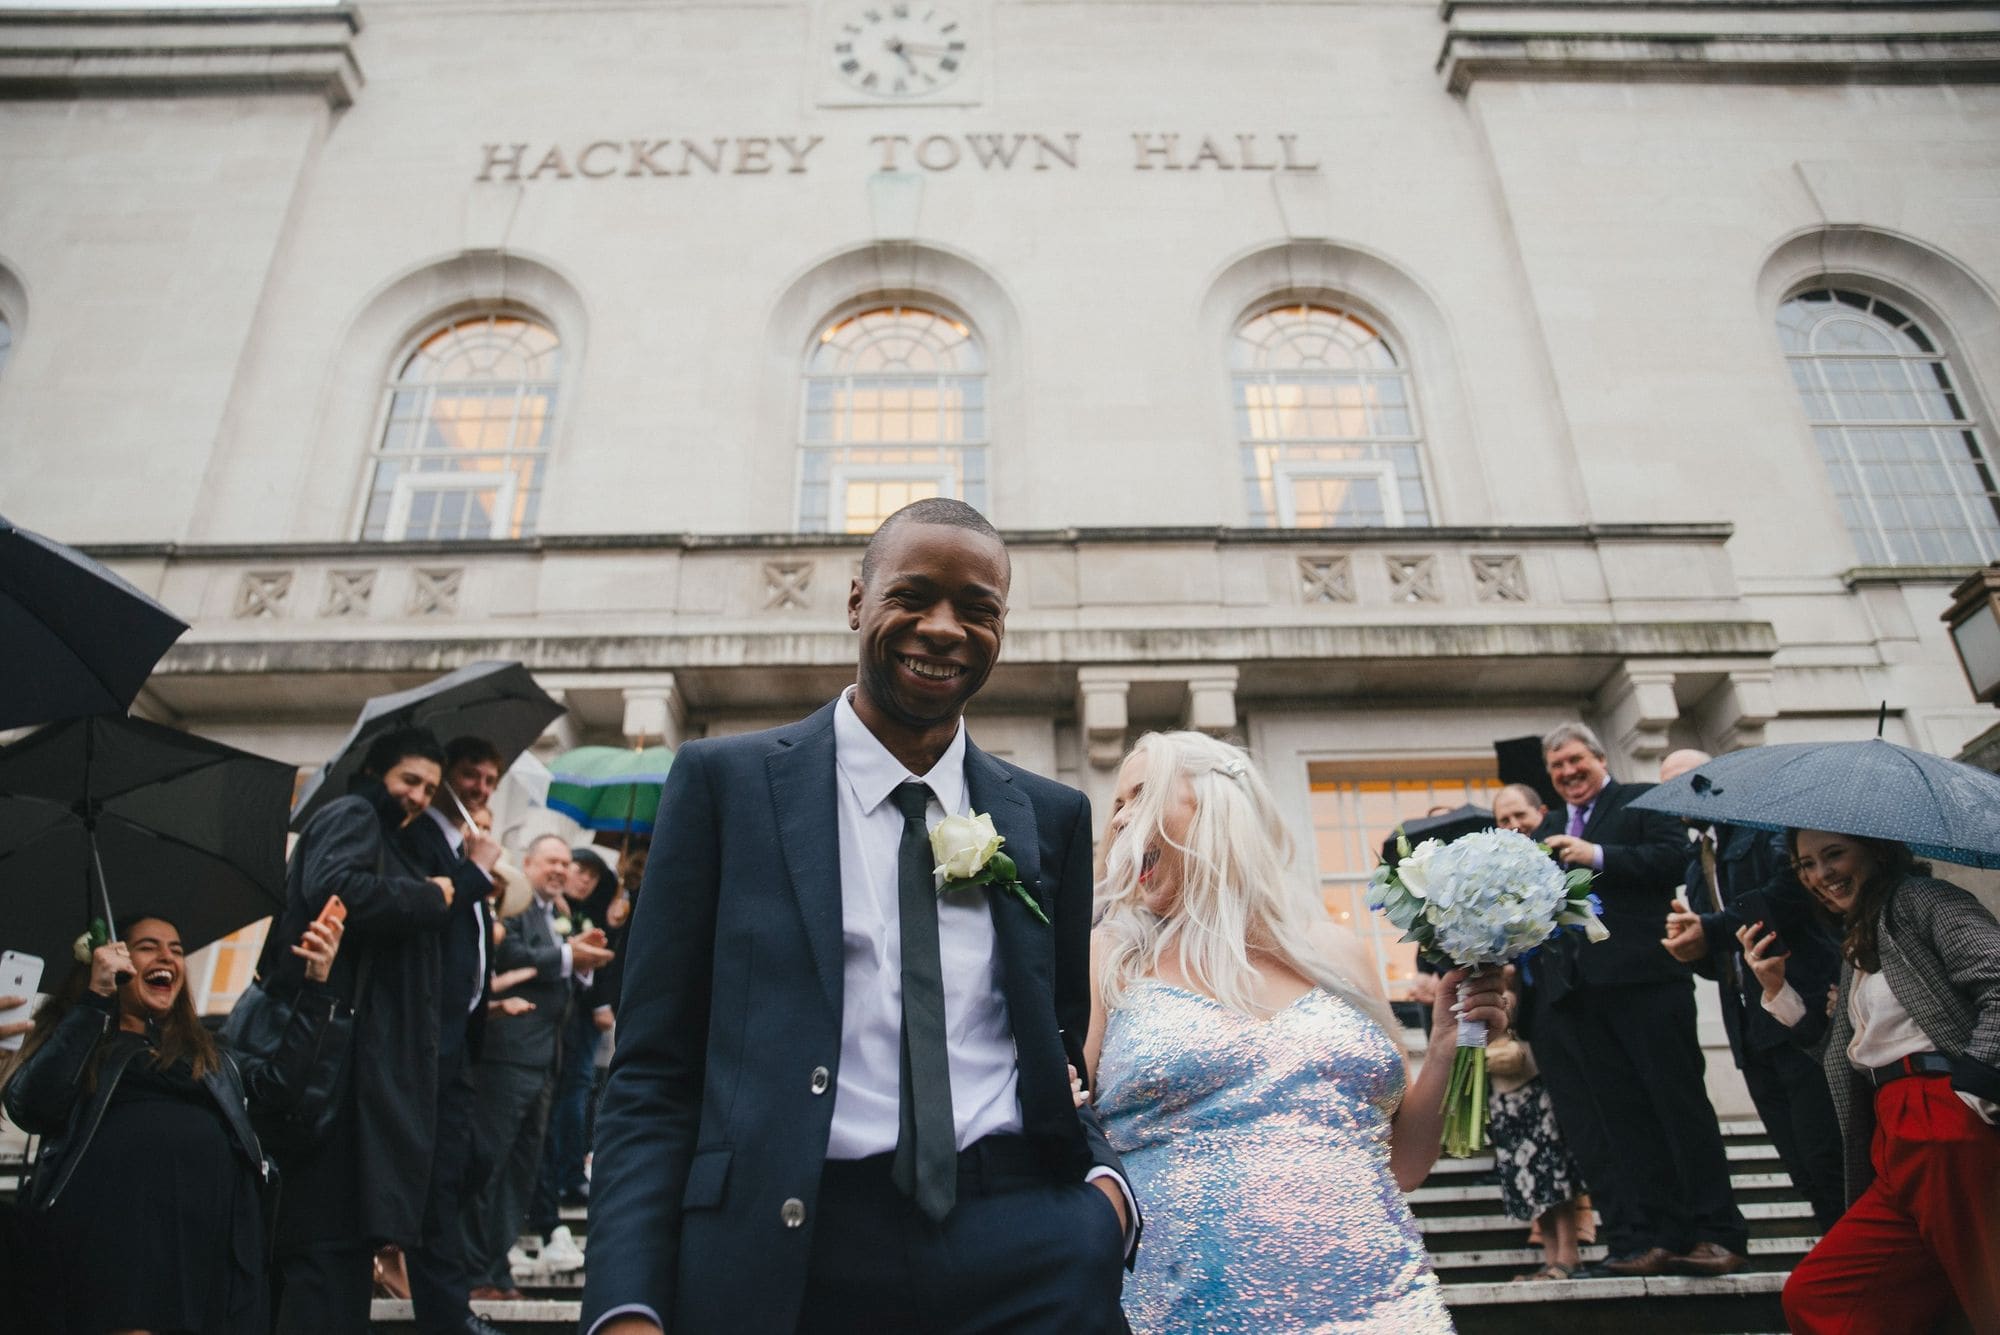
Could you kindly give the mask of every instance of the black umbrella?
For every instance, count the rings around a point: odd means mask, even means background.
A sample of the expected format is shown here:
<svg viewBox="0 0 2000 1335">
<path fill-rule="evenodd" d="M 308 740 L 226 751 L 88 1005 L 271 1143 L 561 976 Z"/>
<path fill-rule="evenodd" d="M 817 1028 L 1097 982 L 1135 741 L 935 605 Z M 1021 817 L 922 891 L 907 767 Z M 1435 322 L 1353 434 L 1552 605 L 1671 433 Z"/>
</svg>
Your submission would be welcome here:
<svg viewBox="0 0 2000 1335">
<path fill-rule="evenodd" d="M 386 733 L 405 726 L 426 726 L 442 743 L 467 734 L 491 742 L 509 763 L 530 746 L 565 709 L 541 689 L 526 668 L 516 662 L 480 661 L 413 689 L 369 699 L 339 752 L 310 778 L 293 809 L 291 827 L 298 830 L 322 805 L 347 792 L 349 780 L 358 772 L 372 743 Z"/>
<path fill-rule="evenodd" d="M 0 517 L 0 730 L 93 713 L 124 713 L 158 660 L 188 626 L 155 601 L 89 557 Z"/>
<path fill-rule="evenodd" d="M 1428 839 L 1437 839 L 1447 843 L 1465 834 L 1495 827 L 1492 809 L 1472 804 L 1464 804 L 1454 810 L 1403 822 L 1398 828 L 1412 847 Z M 1393 867 L 1400 859 L 1397 847 L 1397 834 L 1392 832 L 1383 842 L 1382 859 Z"/>
<path fill-rule="evenodd" d="M 71 944 L 95 916 L 114 924 L 113 901 L 123 912 L 157 914 L 175 923 L 189 952 L 283 908 L 285 819 L 295 768 L 151 722 L 110 714 L 52 723 L 0 751 L 0 946 L 42 957 L 50 987 L 70 958 Z"/>
<path fill-rule="evenodd" d="M 1976 867 L 2000 868 L 2000 775 L 1878 739 L 1857 741 L 1777 744 L 1722 755 L 1671 781 L 1657 785 L 1630 805 L 1694 819 L 1774 830 L 1805 828 L 1900 841 L 1920 856 Z"/>
</svg>

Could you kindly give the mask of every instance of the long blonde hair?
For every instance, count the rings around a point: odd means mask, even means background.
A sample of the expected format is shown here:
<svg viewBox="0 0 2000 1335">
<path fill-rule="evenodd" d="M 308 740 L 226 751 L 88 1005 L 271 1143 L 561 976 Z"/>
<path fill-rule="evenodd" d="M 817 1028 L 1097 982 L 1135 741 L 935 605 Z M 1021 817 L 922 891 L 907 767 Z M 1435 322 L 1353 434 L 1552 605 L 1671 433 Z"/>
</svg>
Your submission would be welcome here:
<svg viewBox="0 0 2000 1335">
<path fill-rule="evenodd" d="M 1198 988 L 1234 1010 L 1256 1016 L 1254 951 L 1277 959 L 1371 1018 L 1395 1040 L 1400 1028 L 1385 1002 L 1347 977 L 1312 941 L 1312 929 L 1326 922 L 1323 906 L 1287 878 L 1293 845 L 1267 783 L 1244 750 L 1198 732 L 1181 731 L 1143 735 L 1130 755 L 1144 760 L 1144 776 L 1123 831 L 1112 841 L 1096 900 L 1103 949 L 1097 979 L 1104 1005 L 1114 1009 L 1134 978 L 1158 974 L 1161 961 L 1173 958 Z M 1164 919 L 1146 906 L 1140 875 L 1147 847 L 1170 844 L 1182 856 L 1181 884 L 1176 908 Z M 1165 810 L 1182 780 L 1191 786 L 1195 805 L 1184 845 L 1168 839 L 1161 824 Z"/>
</svg>

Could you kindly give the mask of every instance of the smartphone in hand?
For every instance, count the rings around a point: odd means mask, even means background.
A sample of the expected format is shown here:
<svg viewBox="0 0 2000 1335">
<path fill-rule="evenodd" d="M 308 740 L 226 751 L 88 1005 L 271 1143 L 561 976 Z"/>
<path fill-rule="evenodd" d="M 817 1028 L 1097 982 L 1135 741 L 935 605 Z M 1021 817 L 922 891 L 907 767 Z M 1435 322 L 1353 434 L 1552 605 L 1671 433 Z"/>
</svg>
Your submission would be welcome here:
<svg viewBox="0 0 2000 1335">
<path fill-rule="evenodd" d="M 318 924 L 327 926 L 344 923 L 347 913 L 346 907 L 338 895 L 330 895 L 315 920 Z"/>
<path fill-rule="evenodd" d="M 24 999 L 21 1005 L 0 1012 L 0 1024 L 21 1023 L 31 1020 L 44 969 L 44 962 L 40 957 L 10 951 L 0 954 L 0 996 L 16 996 Z M 0 1039 L 0 1051 L 19 1051 L 25 1040 L 25 1033 Z"/>
</svg>

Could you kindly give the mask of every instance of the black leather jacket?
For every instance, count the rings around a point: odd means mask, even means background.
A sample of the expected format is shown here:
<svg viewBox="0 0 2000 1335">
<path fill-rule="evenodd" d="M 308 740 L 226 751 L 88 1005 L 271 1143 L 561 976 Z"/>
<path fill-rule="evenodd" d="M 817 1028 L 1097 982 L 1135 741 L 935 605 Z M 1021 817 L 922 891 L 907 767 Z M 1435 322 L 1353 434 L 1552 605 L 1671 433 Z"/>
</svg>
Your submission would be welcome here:
<svg viewBox="0 0 2000 1335">
<path fill-rule="evenodd" d="M 9 1117 L 24 1130 L 43 1136 L 43 1145 L 24 1196 L 30 1209 L 45 1209 L 57 1199 L 87 1151 L 127 1067 L 151 1051 L 145 1037 L 117 1029 L 114 1000 L 91 993 L 65 1015 L 46 1041 L 23 1062 L 6 1085 L 3 1104 Z M 243 1058 L 224 1050 L 221 1067 L 201 1080 L 229 1130 L 232 1142 L 259 1180 L 268 1183 L 273 1173 L 250 1121 L 250 1111 L 281 1113 L 296 1099 L 319 1056 L 320 1041 L 337 999 L 329 990 L 308 983 L 298 998 L 279 1053 L 269 1062 Z M 92 1054 L 102 1047 L 95 1087 L 86 1093 L 85 1078 Z"/>
</svg>

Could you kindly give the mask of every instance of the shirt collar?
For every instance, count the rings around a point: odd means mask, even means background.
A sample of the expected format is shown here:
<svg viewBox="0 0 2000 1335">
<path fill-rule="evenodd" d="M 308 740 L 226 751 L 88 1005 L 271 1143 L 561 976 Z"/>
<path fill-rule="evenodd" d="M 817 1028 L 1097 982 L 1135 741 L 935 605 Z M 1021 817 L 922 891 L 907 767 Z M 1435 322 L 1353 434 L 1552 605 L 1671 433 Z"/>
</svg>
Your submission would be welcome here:
<svg viewBox="0 0 2000 1335">
<path fill-rule="evenodd" d="M 426 814 L 436 821 L 443 830 L 451 848 L 454 853 L 459 851 L 464 841 L 463 831 L 435 805 L 426 808 Z"/>
<path fill-rule="evenodd" d="M 946 814 L 962 814 L 966 808 L 964 768 L 966 733 L 962 717 L 952 742 L 928 774 L 916 777 L 884 747 L 854 710 L 850 697 L 853 687 L 837 701 L 834 723 L 837 766 L 853 789 L 865 816 L 873 813 L 899 784 L 916 779 L 927 785 Z"/>
</svg>

